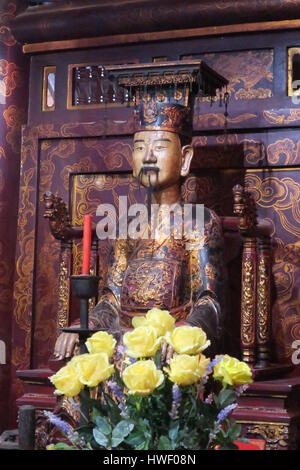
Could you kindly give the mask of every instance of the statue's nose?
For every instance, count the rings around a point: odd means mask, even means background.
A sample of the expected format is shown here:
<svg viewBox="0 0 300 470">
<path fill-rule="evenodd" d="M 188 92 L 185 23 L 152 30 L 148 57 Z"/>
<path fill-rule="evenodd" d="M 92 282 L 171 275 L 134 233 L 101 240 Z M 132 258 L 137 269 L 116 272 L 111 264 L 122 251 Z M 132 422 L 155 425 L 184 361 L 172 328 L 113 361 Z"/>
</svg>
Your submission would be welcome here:
<svg viewBox="0 0 300 470">
<path fill-rule="evenodd" d="M 143 163 L 156 163 L 157 161 L 157 159 L 154 154 L 153 151 L 152 147 L 149 147 L 147 152 L 144 158 Z"/>
</svg>

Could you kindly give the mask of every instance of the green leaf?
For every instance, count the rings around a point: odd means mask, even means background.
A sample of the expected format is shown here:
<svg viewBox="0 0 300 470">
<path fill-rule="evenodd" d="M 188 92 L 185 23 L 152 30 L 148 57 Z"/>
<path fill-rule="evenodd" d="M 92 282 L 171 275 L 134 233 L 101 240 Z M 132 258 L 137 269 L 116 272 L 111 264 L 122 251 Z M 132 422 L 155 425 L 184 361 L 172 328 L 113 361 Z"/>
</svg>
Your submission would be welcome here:
<svg viewBox="0 0 300 470">
<path fill-rule="evenodd" d="M 171 443 L 168 437 L 166 436 L 160 436 L 160 438 L 158 444 L 158 449 L 161 450 L 171 450 Z"/>
<path fill-rule="evenodd" d="M 221 427 L 219 433 L 221 434 L 222 438 L 226 440 L 228 437 L 228 431 L 226 431 L 223 429 Z"/>
<path fill-rule="evenodd" d="M 79 397 L 80 401 L 84 401 L 82 402 L 89 404 L 91 400 L 90 396 L 90 392 L 85 388 L 81 391 L 80 390 Z"/>
<path fill-rule="evenodd" d="M 134 447 L 140 444 L 144 441 L 144 435 L 143 433 L 139 431 L 136 431 L 132 433 L 126 438 L 126 443 Z"/>
<path fill-rule="evenodd" d="M 125 440 L 126 444 L 130 445 L 132 447 L 136 450 L 143 450 L 145 446 L 147 443 L 147 439 L 145 439 L 145 435 L 142 432 L 138 431 L 136 432 L 134 432 L 128 436 Z"/>
<path fill-rule="evenodd" d="M 62 442 L 60 443 L 55 444 L 55 450 L 77 450 L 74 447 Z"/>
<path fill-rule="evenodd" d="M 98 430 L 105 435 L 110 435 L 112 429 L 108 421 L 105 417 L 101 416 L 97 416 L 96 419 L 96 425 Z"/>
<path fill-rule="evenodd" d="M 119 422 L 113 430 L 112 433 L 112 446 L 113 448 L 118 446 L 121 442 L 123 442 L 125 438 L 129 435 L 134 428 L 134 424 L 132 422 L 125 420 Z"/>
<path fill-rule="evenodd" d="M 176 440 L 178 435 L 179 427 L 179 422 L 177 421 L 173 422 L 172 422 L 168 433 L 169 439 L 172 441 Z"/>
<path fill-rule="evenodd" d="M 116 381 L 122 392 L 124 392 L 124 383 L 121 376 L 120 372 L 117 367 L 116 369 L 115 367 L 114 377 Z"/>
<path fill-rule="evenodd" d="M 241 425 L 235 422 L 234 422 L 229 429 L 228 434 L 232 440 L 233 441 L 235 441 L 240 436 L 241 432 Z"/>
<path fill-rule="evenodd" d="M 96 423 L 96 418 L 99 416 L 101 416 L 101 414 L 99 410 L 100 409 L 98 409 L 94 407 L 93 407 L 91 415 L 91 420 L 95 425 Z"/>
<path fill-rule="evenodd" d="M 82 437 L 85 439 L 86 443 L 90 442 L 93 438 L 93 431 L 94 427 L 93 423 L 89 423 L 89 424 L 81 426 L 75 429 L 79 433 L 80 437 Z"/>
<path fill-rule="evenodd" d="M 98 428 L 94 428 L 93 431 L 93 435 L 96 442 L 96 443 L 102 447 L 107 447 L 108 443 L 109 442 L 107 437 L 100 431 L 99 430 Z"/>
<path fill-rule="evenodd" d="M 234 390 L 230 389 L 225 389 L 220 392 L 218 397 L 219 405 L 222 408 L 224 408 L 229 405 L 234 403 L 236 400 L 236 396 Z"/>
<path fill-rule="evenodd" d="M 154 357 L 154 361 L 157 368 L 161 368 L 161 356 L 162 354 L 161 349 L 158 349 L 158 350 L 155 355 Z"/>
</svg>

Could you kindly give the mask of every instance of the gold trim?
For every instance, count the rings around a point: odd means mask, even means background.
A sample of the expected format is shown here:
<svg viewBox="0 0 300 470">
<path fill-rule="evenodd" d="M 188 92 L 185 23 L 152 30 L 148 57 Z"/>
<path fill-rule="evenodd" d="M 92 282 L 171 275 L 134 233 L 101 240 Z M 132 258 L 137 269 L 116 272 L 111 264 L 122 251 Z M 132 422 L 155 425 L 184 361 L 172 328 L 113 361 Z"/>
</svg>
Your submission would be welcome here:
<svg viewBox="0 0 300 470">
<path fill-rule="evenodd" d="M 254 397 L 258 398 L 260 396 L 259 393 L 259 391 L 257 394 L 253 393 L 247 393 L 247 391 L 243 393 L 243 397 L 245 396 L 250 397 Z M 288 395 L 275 395 L 271 394 L 273 395 L 267 395 L 268 399 L 269 397 L 272 398 L 277 398 L 284 399 L 288 397 Z"/>
<path fill-rule="evenodd" d="M 265 421 L 247 420 L 243 420 L 235 419 L 235 422 L 242 424 L 260 424 L 283 426 L 289 426 L 290 424 L 291 423 L 285 422 L 275 422 Z"/>
<path fill-rule="evenodd" d="M 158 57 L 153 57 L 152 59 L 153 63 L 158 63 L 165 62 L 169 59 L 168 58 L 167 56 L 160 56 Z"/>
<path fill-rule="evenodd" d="M 76 215 L 77 217 L 76 210 L 76 202 L 77 188 L 77 184 L 78 174 L 73 174 L 72 177 L 71 181 L 72 189 L 72 199 L 71 203 L 72 211 L 71 219 L 72 221 L 72 225 L 74 225 L 74 220 L 76 220 Z"/>
<path fill-rule="evenodd" d="M 283 171 L 300 171 L 300 167 L 294 167 L 294 166 L 283 168 L 278 168 L 274 166 L 272 167 L 255 169 L 249 168 L 246 169 L 246 173 L 269 173 Z"/>
<path fill-rule="evenodd" d="M 295 29 L 300 28 L 300 19 L 294 20 L 284 20 L 264 22 L 248 23 L 237 24 L 222 26 L 212 26 L 200 28 L 183 29 L 149 33 L 139 33 L 107 36 L 91 38 L 84 38 L 72 40 L 53 41 L 38 43 L 24 44 L 22 49 L 24 54 L 38 53 L 48 51 L 79 49 L 127 44 L 149 42 L 154 42 L 171 39 L 206 37 L 240 33 L 246 34 L 252 32 L 281 30 L 286 29 Z"/>
<path fill-rule="evenodd" d="M 55 77 L 55 85 L 56 87 L 56 66 L 47 66 L 43 67 L 43 78 L 42 99 L 42 111 L 45 112 L 53 111 L 55 110 L 55 86 L 54 88 L 54 102 L 53 106 L 49 107 L 47 104 L 47 85 L 48 77 L 50 73 L 54 73 Z"/>
</svg>

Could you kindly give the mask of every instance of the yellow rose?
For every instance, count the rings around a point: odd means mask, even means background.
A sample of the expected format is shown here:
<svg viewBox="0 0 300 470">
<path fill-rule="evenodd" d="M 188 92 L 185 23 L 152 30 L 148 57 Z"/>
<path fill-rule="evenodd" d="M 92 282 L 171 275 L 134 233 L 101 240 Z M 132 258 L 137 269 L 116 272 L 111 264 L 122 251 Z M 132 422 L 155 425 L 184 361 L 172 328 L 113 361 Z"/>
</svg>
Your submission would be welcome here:
<svg viewBox="0 0 300 470">
<path fill-rule="evenodd" d="M 158 308 L 153 308 L 147 312 L 146 317 L 133 317 L 132 323 L 135 328 L 141 326 L 152 326 L 156 331 L 158 337 L 163 336 L 168 332 L 171 332 L 174 328 L 175 320 L 170 314 L 167 310 L 161 310 Z"/>
<path fill-rule="evenodd" d="M 107 354 L 110 359 L 113 355 L 116 342 L 112 335 L 104 331 L 99 331 L 91 336 L 85 343 L 88 350 L 91 354 L 104 352 L 107 353 Z"/>
<path fill-rule="evenodd" d="M 205 374 L 206 369 L 210 362 L 210 360 L 200 353 L 200 355 L 192 356 L 185 354 L 174 356 L 170 361 L 170 369 L 166 368 L 164 369 L 168 374 L 171 381 L 179 385 L 185 386 L 194 384 L 200 380 Z"/>
<path fill-rule="evenodd" d="M 129 394 L 134 394 L 144 396 L 151 394 L 154 390 L 162 384 L 164 380 L 164 376 L 162 372 L 156 368 L 154 361 L 150 360 L 145 361 L 141 360 L 136 362 L 132 365 L 126 368 L 123 373 L 122 377 L 125 384 L 129 391 Z"/>
<path fill-rule="evenodd" d="M 52 382 L 56 389 L 55 394 L 58 395 L 64 395 L 68 397 L 73 397 L 79 394 L 79 392 L 83 389 L 83 385 L 80 381 L 74 365 L 70 361 L 67 365 L 62 368 L 54 375 L 50 377 L 50 381 Z"/>
<path fill-rule="evenodd" d="M 94 387 L 96 386 L 110 377 L 114 371 L 114 366 L 109 363 L 109 359 L 107 354 L 102 352 L 103 353 L 88 354 L 84 354 L 77 357 L 79 358 L 74 358 L 74 366 L 78 375 L 79 379 L 81 383 L 90 387 Z"/>
<path fill-rule="evenodd" d="M 210 344 L 205 333 L 201 328 L 185 325 L 175 328 L 172 333 L 168 332 L 166 336 L 166 340 L 172 347 L 176 353 L 181 354 L 189 354 L 193 355 L 198 354 L 207 348 Z"/>
<path fill-rule="evenodd" d="M 224 384 L 233 385 L 240 385 L 250 383 L 252 382 L 252 375 L 250 367 L 246 363 L 239 361 L 239 360 L 228 355 L 224 355 L 221 361 L 215 365 L 213 375 L 215 379 L 220 381 Z M 216 356 L 217 358 L 221 356 Z"/>
<path fill-rule="evenodd" d="M 127 355 L 134 358 L 149 357 L 154 356 L 159 347 L 161 342 L 160 338 L 157 338 L 156 330 L 150 326 L 139 326 L 132 331 L 125 333 L 123 337 L 123 342 L 127 349 Z"/>
</svg>

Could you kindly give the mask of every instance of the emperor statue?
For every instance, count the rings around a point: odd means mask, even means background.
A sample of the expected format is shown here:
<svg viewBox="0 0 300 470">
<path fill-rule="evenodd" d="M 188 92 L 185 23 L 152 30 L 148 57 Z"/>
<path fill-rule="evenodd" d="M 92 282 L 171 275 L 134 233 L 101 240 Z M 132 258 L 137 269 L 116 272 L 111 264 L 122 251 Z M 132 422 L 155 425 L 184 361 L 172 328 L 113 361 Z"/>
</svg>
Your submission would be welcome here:
<svg viewBox="0 0 300 470">
<path fill-rule="evenodd" d="M 162 87 L 154 88 L 149 87 L 139 94 L 139 107 L 136 119 L 136 128 L 133 145 L 133 174 L 151 195 L 151 203 L 158 205 L 158 220 L 157 229 L 160 235 L 134 239 L 117 239 L 114 244 L 108 267 L 106 281 L 99 302 L 89 315 L 89 327 L 93 329 L 102 328 L 112 332 L 119 332 L 131 327 L 131 321 L 134 316 L 145 315 L 148 310 L 154 307 L 169 310 L 177 321 L 200 327 L 204 330 L 211 342 L 211 354 L 219 351 L 222 329 L 224 273 L 222 228 L 219 217 L 210 209 L 204 208 L 203 227 L 198 227 L 193 218 L 190 226 L 184 228 L 182 238 L 176 236 L 176 226 L 170 222 L 171 230 L 165 230 L 166 226 L 165 213 L 169 218 L 168 207 L 182 207 L 181 187 L 183 179 L 188 175 L 194 152 L 191 144 L 193 111 L 193 99 L 194 87 L 184 87 L 182 94 L 187 93 L 189 97 L 188 106 L 186 97 L 181 97 L 178 87 L 172 95 Z M 77 334 L 63 333 L 58 337 L 55 347 L 55 356 L 60 359 L 72 356 L 77 340 Z"/>
</svg>

